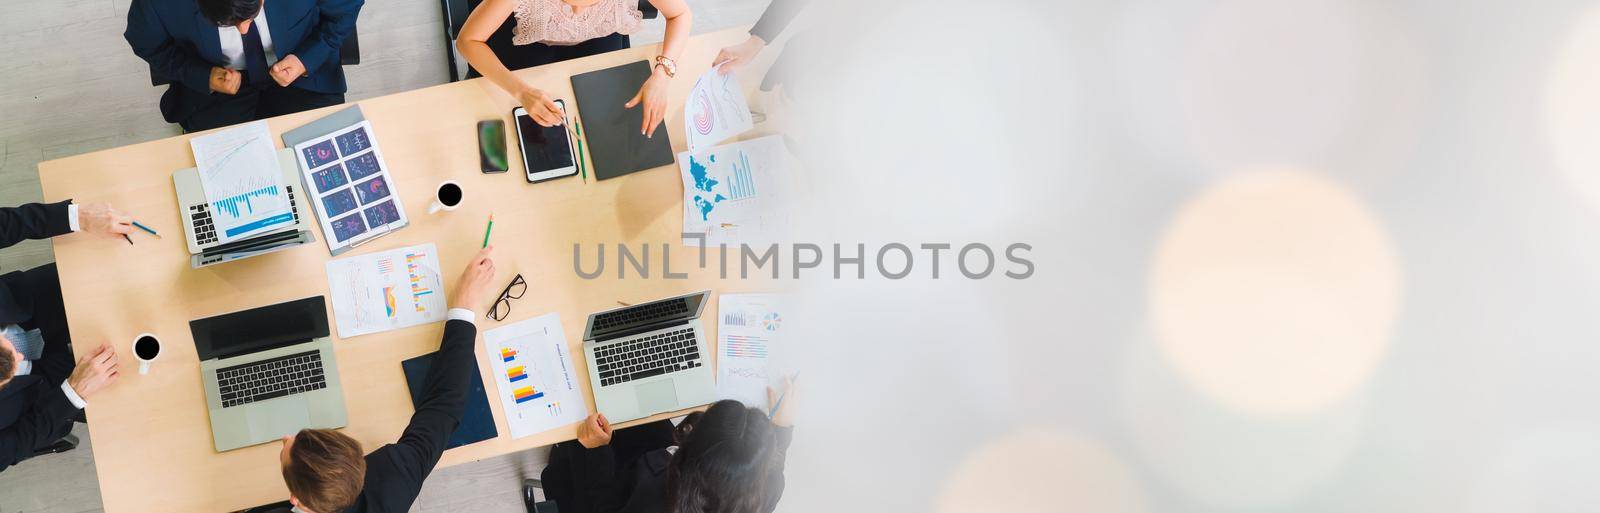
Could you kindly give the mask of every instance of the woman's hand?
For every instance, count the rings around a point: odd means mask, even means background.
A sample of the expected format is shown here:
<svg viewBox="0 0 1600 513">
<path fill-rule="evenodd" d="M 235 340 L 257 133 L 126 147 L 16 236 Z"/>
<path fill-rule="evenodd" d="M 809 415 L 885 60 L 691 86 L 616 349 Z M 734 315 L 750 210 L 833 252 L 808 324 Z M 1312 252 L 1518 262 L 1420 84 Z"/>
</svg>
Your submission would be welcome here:
<svg viewBox="0 0 1600 513">
<path fill-rule="evenodd" d="M 727 74 L 739 67 L 753 60 L 760 51 L 766 46 L 766 42 L 753 35 L 741 43 L 721 49 L 713 61 L 713 66 L 718 68 L 719 74 Z"/>
<path fill-rule="evenodd" d="M 667 88 L 670 78 L 658 67 L 653 69 L 651 77 L 643 84 L 638 92 L 629 102 L 625 104 L 625 108 L 632 108 L 643 102 L 643 121 L 641 127 L 641 134 L 652 137 L 655 130 L 664 118 L 667 102 Z"/>
<path fill-rule="evenodd" d="M 544 91 L 525 85 L 516 96 L 519 101 L 532 119 L 542 126 L 547 127 L 560 126 L 564 120 L 564 115 L 555 102 Z"/>
<path fill-rule="evenodd" d="M 767 390 L 769 402 L 778 408 L 772 415 L 771 419 L 774 424 L 781 427 L 793 427 L 793 414 L 796 397 L 795 379 L 794 375 L 790 375 L 785 378 L 784 390 L 780 392 L 769 386 Z"/>
<path fill-rule="evenodd" d="M 594 449 L 609 444 L 612 438 L 612 428 L 603 414 L 596 413 L 588 416 L 579 426 L 577 432 L 577 439 L 585 448 Z"/>
</svg>

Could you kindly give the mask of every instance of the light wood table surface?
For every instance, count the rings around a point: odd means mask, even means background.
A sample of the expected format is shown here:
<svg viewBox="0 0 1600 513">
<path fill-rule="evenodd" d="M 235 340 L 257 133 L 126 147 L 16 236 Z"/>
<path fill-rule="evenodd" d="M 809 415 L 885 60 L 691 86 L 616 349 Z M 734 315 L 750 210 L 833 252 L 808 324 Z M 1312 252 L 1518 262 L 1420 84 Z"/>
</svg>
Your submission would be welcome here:
<svg viewBox="0 0 1600 513">
<path fill-rule="evenodd" d="M 136 231 L 133 246 L 121 239 L 78 235 L 55 238 L 54 248 L 75 347 L 80 354 L 106 342 L 118 349 L 122 376 L 116 384 L 89 399 L 88 424 L 105 511 L 229 511 L 286 499 L 275 442 L 222 453 L 213 448 L 196 353 L 188 325 L 191 319 L 329 293 L 325 264 L 331 258 L 319 228 L 317 244 L 198 270 L 190 269 L 171 173 L 195 164 L 186 135 L 40 163 L 40 179 L 46 201 L 109 202 L 162 234 L 161 240 Z M 485 79 L 476 79 L 359 101 L 383 151 L 412 225 L 357 248 L 343 257 L 429 242 L 437 243 L 446 288 L 453 291 L 459 270 L 479 247 L 489 212 L 494 211 L 495 294 L 518 272 L 530 283 L 505 323 L 479 318 L 480 341 L 483 331 L 551 312 L 559 313 L 588 407 L 594 411 L 580 344 L 587 313 L 708 288 L 718 293 L 768 291 L 772 283 L 720 279 L 714 252 L 706 269 L 695 268 L 699 250 L 680 244 L 682 187 L 676 164 L 605 181 L 573 177 L 537 184 L 526 183 L 515 143 L 510 141 L 511 173 L 480 174 L 475 125 L 480 120 L 503 119 L 511 133 L 514 99 Z M 349 420 L 343 432 L 359 440 L 368 451 L 396 440 L 413 411 L 399 362 L 438 349 L 443 322 L 334 341 Z M 696 78 L 707 70 L 718 49 L 744 40 L 746 27 L 693 36 L 682 55 L 665 122 L 675 152 L 685 150 L 682 105 Z M 574 439 L 574 425 L 511 440 L 482 344 L 477 342 L 478 359 L 500 437 L 445 452 L 442 467 Z M 520 77 L 577 107 L 569 80 L 570 75 L 655 57 L 657 44 L 519 71 Z M 617 277 L 617 243 L 651 246 L 651 278 Z M 142 331 L 159 335 L 165 347 L 148 375 L 139 375 L 130 342 Z M 456 211 L 427 215 L 436 185 L 447 178 L 461 182 L 465 201 Z M 573 270 L 574 244 L 583 246 L 586 271 L 593 269 L 596 245 L 607 244 L 607 271 L 600 278 L 584 280 Z M 269 119 L 274 136 L 345 107 L 339 106 Z M 746 92 L 752 92 L 772 58 L 767 56 L 739 72 Z M 661 279 L 660 255 L 664 244 L 672 247 L 672 272 L 688 272 L 688 279 Z M 702 317 L 715 355 L 716 307 L 713 303 Z M 770 129 L 759 124 L 749 138 Z"/>
</svg>

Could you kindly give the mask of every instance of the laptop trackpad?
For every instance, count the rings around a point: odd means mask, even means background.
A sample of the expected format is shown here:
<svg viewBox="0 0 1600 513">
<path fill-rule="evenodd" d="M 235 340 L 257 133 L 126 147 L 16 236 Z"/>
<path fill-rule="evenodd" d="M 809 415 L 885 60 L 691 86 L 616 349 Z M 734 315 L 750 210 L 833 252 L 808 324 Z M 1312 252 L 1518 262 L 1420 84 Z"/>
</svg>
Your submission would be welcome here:
<svg viewBox="0 0 1600 513">
<path fill-rule="evenodd" d="M 309 406 L 303 398 L 294 398 L 289 400 L 276 401 L 268 407 L 251 408 L 247 415 L 253 439 L 265 441 L 296 433 L 309 425 Z"/>
<path fill-rule="evenodd" d="M 678 404 L 674 380 L 669 379 L 641 385 L 635 388 L 639 411 L 647 415 L 676 409 Z"/>
</svg>

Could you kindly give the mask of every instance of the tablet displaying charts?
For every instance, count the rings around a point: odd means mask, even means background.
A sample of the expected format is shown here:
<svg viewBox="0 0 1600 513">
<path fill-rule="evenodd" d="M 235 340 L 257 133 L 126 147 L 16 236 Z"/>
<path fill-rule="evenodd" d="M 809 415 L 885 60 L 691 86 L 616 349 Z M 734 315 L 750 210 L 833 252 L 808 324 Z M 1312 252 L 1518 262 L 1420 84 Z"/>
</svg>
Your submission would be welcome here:
<svg viewBox="0 0 1600 513">
<path fill-rule="evenodd" d="M 375 137 L 370 122 L 363 120 L 319 137 L 296 144 L 295 150 L 305 180 L 315 194 L 319 220 L 331 251 L 335 252 L 405 225 L 408 221 L 383 157 L 382 149 Z"/>
</svg>

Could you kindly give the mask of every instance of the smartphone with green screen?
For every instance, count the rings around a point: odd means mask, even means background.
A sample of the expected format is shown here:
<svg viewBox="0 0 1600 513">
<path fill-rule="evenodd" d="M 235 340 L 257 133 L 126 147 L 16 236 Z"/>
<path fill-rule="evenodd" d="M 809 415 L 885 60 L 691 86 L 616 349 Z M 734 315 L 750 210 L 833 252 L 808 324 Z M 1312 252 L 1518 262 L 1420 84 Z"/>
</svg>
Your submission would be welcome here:
<svg viewBox="0 0 1600 513">
<path fill-rule="evenodd" d="M 477 126 L 480 155 L 480 163 L 481 171 L 486 174 L 501 173 L 508 171 L 507 149 L 505 125 L 503 120 L 492 120 L 488 121 L 480 121 Z"/>
</svg>

